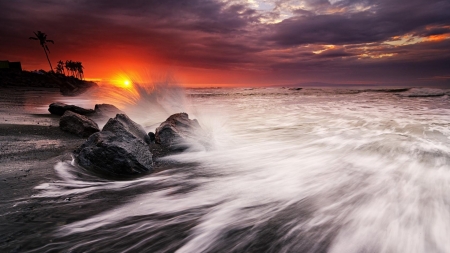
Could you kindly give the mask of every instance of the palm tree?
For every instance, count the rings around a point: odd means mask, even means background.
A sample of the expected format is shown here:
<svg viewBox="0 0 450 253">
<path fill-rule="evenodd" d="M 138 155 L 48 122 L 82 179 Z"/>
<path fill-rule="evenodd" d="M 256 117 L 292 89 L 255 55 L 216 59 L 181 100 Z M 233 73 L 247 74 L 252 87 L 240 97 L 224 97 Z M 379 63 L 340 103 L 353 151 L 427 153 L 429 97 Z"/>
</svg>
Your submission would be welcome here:
<svg viewBox="0 0 450 253">
<path fill-rule="evenodd" d="M 83 67 L 81 62 L 76 62 L 74 63 L 75 67 L 77 73 L 78 71 L 77 75 L 79 79 L 83 80 L 83 73 L 84 75 L 83 68 L 85 67 Z"/>
<path fill-rule="evenodd" d="M 72 61 L 66 60 L 66 62 L 65 66 L 67 70 L 67 76 L 71 75 L 70 74 L 70 72 L 72 72 L 72 76 L 73 76 L 72 67 Z"/>
<path fill-rule="evenodd" d="M 73 63 L 76 63 L 71 60 L 66 60 L 65 67 L 67 70 L 69 75 L 70 72 L 74 78 L 75 76 L 75 64 Z"/>
<path fill-rule="evenodd" d="M 56 73 L 65 75 L 64 66 L 64 61 L 63 63 L 60 59 L 60 61 L 58 61 L 58 63 L 55 69 L 56 71 Z"/>
<path fill-rule="evenodd" d="M 77 78 L 81 80 L 83 80 L 84 76 L 84 73 L 82 64 L 83 63 L 70 60 L 66 60 L 64 67 L 66 68 L 68 77 L 71 73 L 71 76 Z M 61 62 L 61 67 L 63 63 L 64 62 Z"/>
<path fill-rule="evenodd" d="M 32 32 L 37 36 L 35 37 L 29 37 L 29 39 L 36 40 L 38 40 L 43 48 L 47 58 L 49 64 L 52 72 L 53 70 L 53 69 L 47 53 L 47 50 L 50 54 L 50 51 L 47 45 L 47 42 L 52 42 L 50 43 L 54 44 L 54 41 L 52 40 L 47 40 L 47 35 L 44 33 L 40 31 L 36 31 L 38 32 Z"/>
</svg>

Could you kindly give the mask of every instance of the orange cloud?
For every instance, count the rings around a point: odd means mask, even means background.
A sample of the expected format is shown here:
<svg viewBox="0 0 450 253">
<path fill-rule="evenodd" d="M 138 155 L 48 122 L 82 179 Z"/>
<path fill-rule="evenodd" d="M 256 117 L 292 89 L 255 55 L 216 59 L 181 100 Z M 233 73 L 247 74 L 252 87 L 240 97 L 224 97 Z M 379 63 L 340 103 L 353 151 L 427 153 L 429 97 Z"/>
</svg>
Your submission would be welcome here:
<svg viewBox="0 0 450 253">
<path fill-rule="evenodd" d="M 425 41 L 439 42 L 450 38 L 450 33 L 448 33 L 446 34 L 432 35 L 425 38 Z"/>
</svg>

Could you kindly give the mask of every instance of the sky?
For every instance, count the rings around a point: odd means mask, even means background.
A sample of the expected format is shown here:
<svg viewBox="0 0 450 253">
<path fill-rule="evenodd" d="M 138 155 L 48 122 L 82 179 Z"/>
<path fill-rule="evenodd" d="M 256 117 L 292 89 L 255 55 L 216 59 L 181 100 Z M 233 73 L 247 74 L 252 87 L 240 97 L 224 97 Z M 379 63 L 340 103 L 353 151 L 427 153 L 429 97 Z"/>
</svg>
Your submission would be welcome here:
<svg viewBox="0 0 450 253">
<path fill-rule="evenodd" d="M 156 78 L 169 75 L 185 86 L 248 86 L 365 85 L 398 86 L 441 86 L 450 87 L 450 0 L 129 0 L 125 1 L 113 0 L 0 0 L 0 60 L 20 61 L 25 70 L 50 69 L 39 42 L 27 39 L 37 30 L 44 32 L 56 43 L 49 45 L 50 52 L 49 57 L 54 66 L 58 60 L 82 61 L 86 78 L 98 80 L 111 80 L 124 73 L 145 78 Z"/>
</svg>

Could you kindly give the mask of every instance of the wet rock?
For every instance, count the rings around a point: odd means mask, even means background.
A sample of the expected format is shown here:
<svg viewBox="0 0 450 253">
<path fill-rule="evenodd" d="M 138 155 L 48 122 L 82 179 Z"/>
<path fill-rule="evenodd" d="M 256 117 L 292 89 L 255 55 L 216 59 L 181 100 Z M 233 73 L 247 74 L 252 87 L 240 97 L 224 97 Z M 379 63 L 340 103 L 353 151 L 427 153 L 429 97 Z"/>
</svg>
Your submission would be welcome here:
<svg viewBox="0 0 450 253">
<path fill-rule="evenodd" d="M 155 132 L 155 142 L 166 148 L 170 150 L 184 150 L 188 148 L 202 149 L 209 148 L 209 144 L 207 140 L 207 135 L 201 127 L 196 119 L 190 120 L 187 113 L 178 113 L 172 115 L 157 128 Z"/>
<path fill-rule="evenodd" d="M 58 115 L 62 115 L 67 111 L 71 111 L 81 115 L 86 115 L 94 113 L 94 110 L 90 109 L 87 109 L 73 105 L 68 105 L 64 103 L 58 102 L 56 102 L 51 104 L 50 103 L 48 111 L 52 114 Z"/>
<path fill-rule="evenodd" d="M 103 117 L 107 117 L 109 118 L 113 117 L 118 114 L 123 114 L 124 112 L 119 109 L 115 106 L 110 104 L 96 104 L 94 109 L 97 116 Z"/>
<path fill-rule="evenodd" d="M 91 135 L 88 139 L 80 148 L 75 151 L 77 164 L 85 168 L 100 173 L 111 175 L 135 175 L 152 171 L 153 165 L 152 154 L 149 149 L 149 147 L 144 141 L 129 130 L 130 125 L 122 124 L 123 116 L 116 116 L 116 119 L 111 119 L 101 132 Z"/>
<path fill-rule="evenodd" d="M 71 111 L 66 111 L 60 119 L 59 125 L 62 130 L 68 132 L 75 134 L 81 137 L 88 137 L 94 133 L 99 132 L 100 130 L 97 124 L 92 120 L 82 115 L 75 113 Z"/>
<path fill-rule="evenodd" d="M 110 119 L 103 128 L 102 131 L 109 131 L 111 132 L 120 134 L 124 130 L 128 132 L 146 143 L 150 143 L 150 138 L 145 131 L 142 126 L 131 120 L 127 115 L 123 114 L 117 114 L 115 118 L 114 119 Z"/>
</svg>

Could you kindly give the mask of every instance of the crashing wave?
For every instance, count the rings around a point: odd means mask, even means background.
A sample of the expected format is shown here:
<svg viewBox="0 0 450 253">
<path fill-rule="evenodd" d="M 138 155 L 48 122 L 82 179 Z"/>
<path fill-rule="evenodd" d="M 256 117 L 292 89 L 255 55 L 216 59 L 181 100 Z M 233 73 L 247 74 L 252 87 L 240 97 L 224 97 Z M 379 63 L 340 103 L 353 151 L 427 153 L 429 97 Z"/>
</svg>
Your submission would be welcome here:
<svg viewBox="0 0 450 253">
<path fill-rule="evenodd" d="M 450 93 L 450 91 L 442 90 L 444 89 L 430 88 L 413 88 L 408 91 L 401 94 L 400 95 L 404 97 L 440 97 Z"/>
</svg>

